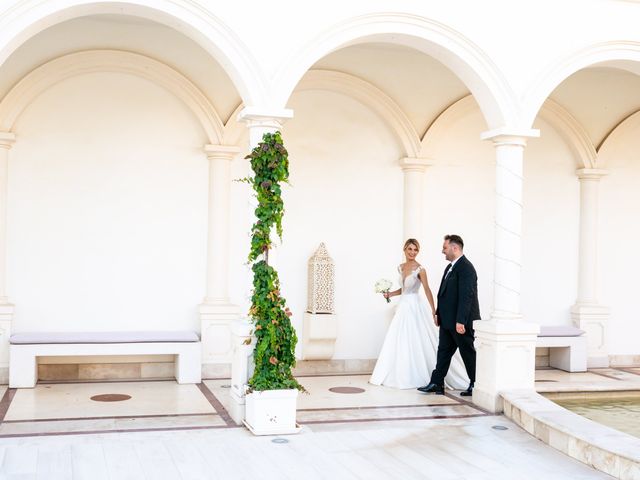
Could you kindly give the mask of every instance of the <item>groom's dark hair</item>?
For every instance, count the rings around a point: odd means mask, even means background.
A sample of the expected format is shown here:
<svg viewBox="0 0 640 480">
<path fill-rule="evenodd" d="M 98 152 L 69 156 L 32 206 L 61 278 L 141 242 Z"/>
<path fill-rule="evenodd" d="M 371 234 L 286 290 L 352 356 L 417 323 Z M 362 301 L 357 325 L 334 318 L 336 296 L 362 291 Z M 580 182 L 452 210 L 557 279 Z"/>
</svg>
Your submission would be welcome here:
<svg viewBox="0 0 640 480">
<path fill-rule="evenodd" d="M 464 243 L 462 239 L 459 235 L 452 234 L 450 235 L 446 235 L 443 239 L 459 246 L 462 251 L 464 247 Z"/>
</svg>

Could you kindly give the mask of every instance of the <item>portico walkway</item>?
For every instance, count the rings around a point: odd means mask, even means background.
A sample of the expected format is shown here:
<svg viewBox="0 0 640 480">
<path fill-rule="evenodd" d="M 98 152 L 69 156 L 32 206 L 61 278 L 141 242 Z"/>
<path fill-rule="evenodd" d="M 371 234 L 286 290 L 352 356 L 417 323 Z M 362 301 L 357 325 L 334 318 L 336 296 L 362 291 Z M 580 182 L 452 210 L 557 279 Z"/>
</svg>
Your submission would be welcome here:
<svg viewBox="0 0 640 480">
<path fill-rule="evenodd" d="M 283 437 L 289 443 L 273 443 L 274 437 L 254 437 L 245 429 L 236 425 L 226 411 L 228 379 L 208 380 L 199 386 L 179 385 L 172 381 L 78 383 L 39 384 L 35 389 L 5 390 L 0 409 L 3 419 L 0 432 L 0 478 L 176 479 L 255 478 L 320 478 L 343 479 L 360 478 L 515 479 L 610 478 L 548 447 L 502 416 L 488 414 L 465 402 L 457 395 L 437 396 L 370 386 L 367 375 L 305 377 L 300 380 L 310 392 L 300 396 L 298 420 L 304 427 L 299 435 Z"/>
</svg>

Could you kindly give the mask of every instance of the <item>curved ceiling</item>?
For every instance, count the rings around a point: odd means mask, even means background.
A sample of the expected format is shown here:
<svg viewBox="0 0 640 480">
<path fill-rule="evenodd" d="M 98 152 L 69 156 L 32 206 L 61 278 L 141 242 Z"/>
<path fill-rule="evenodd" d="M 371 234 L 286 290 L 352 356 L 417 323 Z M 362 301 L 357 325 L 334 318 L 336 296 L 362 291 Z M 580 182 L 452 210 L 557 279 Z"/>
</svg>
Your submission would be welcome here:
<svg viewBox="0 0 640 480">
<path fill-rule="evenodd" d="M 11 87 L 32 70 L 52 59 L 67 54 L 87 50 L 101 49 L 122 50 L 139 53 L 165 63 L 185 76 L 205 94 L 225 123 L 241 101 L 237 90 L 218 62 L 193 41 L 180 33 L 163 25 L 137 17 L 121 15 L 93 15 L 67 21 L 51 27 L 32 38 L 14 52 L 0 68 L 0 98 L 4 97 Z"/>
</svg>

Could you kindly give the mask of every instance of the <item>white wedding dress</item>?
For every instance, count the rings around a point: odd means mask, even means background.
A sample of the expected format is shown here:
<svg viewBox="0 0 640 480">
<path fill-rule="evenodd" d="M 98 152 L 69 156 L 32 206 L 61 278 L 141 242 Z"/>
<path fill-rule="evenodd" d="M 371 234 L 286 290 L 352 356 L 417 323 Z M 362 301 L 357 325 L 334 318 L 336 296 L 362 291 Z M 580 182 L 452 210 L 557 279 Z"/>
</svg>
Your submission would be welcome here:
<svg viewBox="0 0 640 480">
<path fill-rule="evenodd" d="M 435 325 L 426 301 L 420 294 L 421 282 L 417 275 L 422 267 L 415 268 L 403 281 L 401 267 L 398 267 L 402 289 L 400 300 L 386 336 L 370 381 L 373 384 L 402 389 L 416 388 L 428 384 L 435 366 L 438 342 L 438 329 Z M 453 358 L 445 382 L 450 389 L 466 389 L 470 382 L 460 356 L 457 351 Z"/>
</svg>

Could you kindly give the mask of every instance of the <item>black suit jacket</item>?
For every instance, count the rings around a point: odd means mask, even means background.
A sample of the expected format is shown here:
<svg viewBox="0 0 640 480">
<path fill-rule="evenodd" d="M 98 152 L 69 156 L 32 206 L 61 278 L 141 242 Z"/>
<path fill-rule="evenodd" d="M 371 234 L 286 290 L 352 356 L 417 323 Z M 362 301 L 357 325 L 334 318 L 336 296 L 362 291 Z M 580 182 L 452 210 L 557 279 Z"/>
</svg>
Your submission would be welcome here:
<svg viewBox="0 0 640 480">
<path fill-rule="evenodd" d="M 467 331 L 473 331 L 473 321 L 480 319 L 480 315 L 477 288 L 477 274 L 471 262 L 463 255 L 454 265 L 445 281 L 444 274 L 437 296 L 438 301 L 436 312 L 440 320 L 441 327 L 446 329 L 455 330 L 456 323 L 464 324 Z"/>
</svg>

